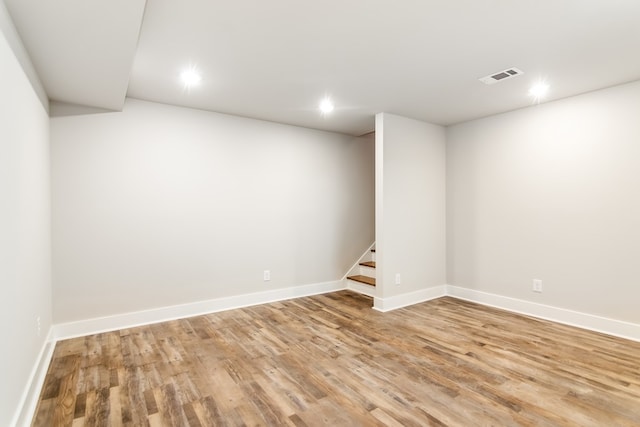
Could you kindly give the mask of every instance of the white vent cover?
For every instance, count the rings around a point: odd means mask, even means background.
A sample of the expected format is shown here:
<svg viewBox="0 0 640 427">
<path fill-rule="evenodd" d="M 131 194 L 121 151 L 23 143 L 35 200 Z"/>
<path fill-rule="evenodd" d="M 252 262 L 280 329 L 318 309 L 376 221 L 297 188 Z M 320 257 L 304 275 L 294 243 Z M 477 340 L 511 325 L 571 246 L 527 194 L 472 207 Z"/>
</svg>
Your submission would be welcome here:
<svg viewBox="0 0 640 427">
<path fill-rule="evenodd" d="M 488 85 L 491 85 L 496 83 L 502 81 L 524 74 L 524 72 L 516 68 L 510 68 L 490 75 L 479 79 L 482 82 Z"/>
</svg>

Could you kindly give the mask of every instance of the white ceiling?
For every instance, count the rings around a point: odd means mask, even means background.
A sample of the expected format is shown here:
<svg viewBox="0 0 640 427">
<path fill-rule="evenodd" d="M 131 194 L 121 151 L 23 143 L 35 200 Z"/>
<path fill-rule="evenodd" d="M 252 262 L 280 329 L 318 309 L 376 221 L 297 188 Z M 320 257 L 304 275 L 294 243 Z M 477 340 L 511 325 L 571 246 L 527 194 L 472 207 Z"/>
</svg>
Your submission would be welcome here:
<svg viewBox="0 0 640 427">
<path fill-rule="evenodd" d="M 374 130 L 374 114 L 384 111 L 443 125 L 451 124 L 531 105 L 528 88 L 542 78 L 551 85 L 550 99 L 556 99 L 640 79 L 640 0 L 326 0 L 322 1 L 294 0 L 146 0 L 115 0 L 5 0 L 51 100 L 112 109 L 121 109 L 125 94 L 130 97 L 357 135 Z M 522 69 L 525 74 L 491 86 L 480 83 L 477 78 L 511 67 Z M 182 70 L 191 65 L 202 71 L 202 85 L 187 92 L 178 80 Z M 333 98 L 337 109 L 326 117 L 318 113 L 317 105 L 325 94 Z"/>
</svg>

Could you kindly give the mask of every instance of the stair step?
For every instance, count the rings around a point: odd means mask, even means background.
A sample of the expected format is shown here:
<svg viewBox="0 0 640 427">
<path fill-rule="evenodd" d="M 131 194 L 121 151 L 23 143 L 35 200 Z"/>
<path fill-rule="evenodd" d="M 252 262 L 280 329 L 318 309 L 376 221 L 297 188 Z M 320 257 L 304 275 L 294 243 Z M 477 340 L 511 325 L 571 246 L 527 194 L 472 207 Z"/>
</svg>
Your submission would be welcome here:
<svg viewBox="0 0 640 427">
<path fill-rule="evenodd" d="M 358 275 L 353 275 L 355 276 L 351 276 L 347 277 L 347 279 L 352 280 L 369 285 L 374 286 L 376 285 L 376 279 L 368 276 Z"/>
<path fill-rule="evenodd" d="M 368 262 L 363 262 L 359 264 L 359 265 L 367 267 L 376 268 L 376 262 L 374 261 L 366 261 Z"/>
</svg>

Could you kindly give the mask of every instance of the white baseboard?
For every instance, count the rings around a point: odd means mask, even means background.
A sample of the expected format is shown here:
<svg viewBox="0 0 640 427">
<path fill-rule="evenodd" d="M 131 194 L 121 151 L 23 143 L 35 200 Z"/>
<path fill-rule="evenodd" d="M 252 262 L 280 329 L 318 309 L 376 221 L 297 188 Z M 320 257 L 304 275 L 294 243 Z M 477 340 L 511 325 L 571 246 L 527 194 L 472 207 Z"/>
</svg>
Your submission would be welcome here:
<svg viewBox="0 0 640 427">
<path fill-rule="evenodd" d="M 446 296 L 446 285 L 443 285 L 434 287 L 395 296 L 386 298 L 382 298 L 374 297 L 374 309 L 378 311 L 385 312 L 408 306 L 441 297 Z"/>
<path fill-rule="evenodd" d="M 38 357 L 29 377 L 26 387 L 21 397 L 20 402 L 10 425 L 18 427 L 26 427 L 30 426 L 37 407 L 39 397 L 53 354 L 55 343 L 52 339 L 52 329 L 50 329 L 47 337 L 39 353 Z"/>
<path fill-rule="evenodd" d="M 385 312 L 408 306 L 444 296 L 448 296 L 517 313 L 552 321 L 589 330 L 640 342 L 640 324 L 627 322 L 542 304 L 450 285 L 443 285 L 414 292 L 399 295 L 387 298 L 374 298 L 374 309 Z"/>
<path fill-rule="evenodd" d="M 519 313 L 633 340 L 640 341 L 640 325 L 513 298 L 450 285 L 443 285 L 408 293 L 386 298 L 376 297 L 375 291 L 363 284 L 361 289 L 353 289 L 357 284 L 347 284 L 347 280 L 342 280 L 274 290 L 197 302 L 186 304 L 141 311 L 54 325 L 51 334 L 52 341 L 64 339 L 189 317 L 210 313 L 272 302 L 331 292 L 344 289 L 350 289 L 374 297 L 374 309 L 385 312 L 445 296 L 449 296 Z"/>
<path fill-rule="evenodd" d="M 346 289 L 344 281 L 334 281 L 300 286 L 215 299 L 179 305 L 122 314 L 53 325 L 53 339 L 59 340 L 128 328 L 166 321 L 191 317 L 199 315 L 290 299 L 332 292 Z"/>
<path fill-rule="evenodd" d="M 640 342 L 640 324 L 636 324 L 556 307 L 479 291 L 471 289 L 447 285 L 446 294 L 452 297 L 502 309 L 513 312 L 556 322 Z"/>
</svg>

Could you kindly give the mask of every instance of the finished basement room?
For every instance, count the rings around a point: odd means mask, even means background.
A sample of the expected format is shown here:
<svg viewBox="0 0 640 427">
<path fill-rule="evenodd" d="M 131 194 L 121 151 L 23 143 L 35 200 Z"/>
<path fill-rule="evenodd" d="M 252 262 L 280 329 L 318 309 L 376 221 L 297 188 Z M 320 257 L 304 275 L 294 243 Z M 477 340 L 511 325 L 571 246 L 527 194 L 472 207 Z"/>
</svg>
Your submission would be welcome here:
<svg viewBox="0 0 640 427">
<path fill-rule="evenodd" d="M 39 426 L 640 426 L 640 23 L 638 0 L 336 1 L 58 0 L 0 0 L 0 312 L 2 316 L 0 368 L 0 426 Z"/>
</svg>

